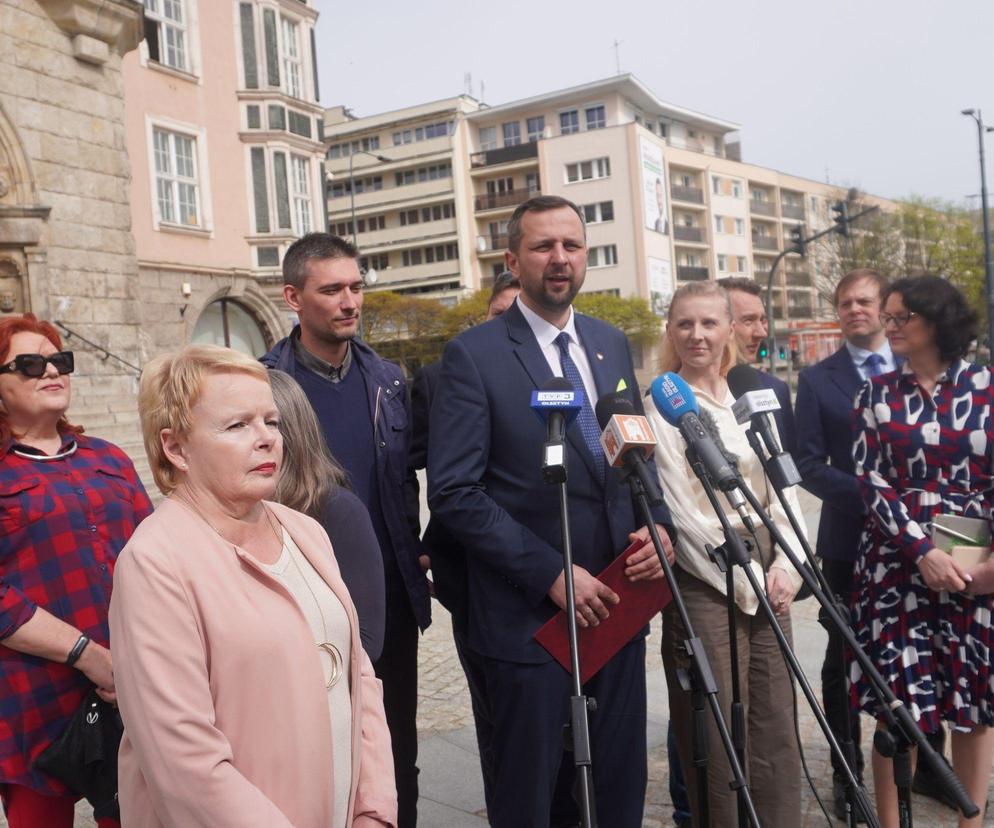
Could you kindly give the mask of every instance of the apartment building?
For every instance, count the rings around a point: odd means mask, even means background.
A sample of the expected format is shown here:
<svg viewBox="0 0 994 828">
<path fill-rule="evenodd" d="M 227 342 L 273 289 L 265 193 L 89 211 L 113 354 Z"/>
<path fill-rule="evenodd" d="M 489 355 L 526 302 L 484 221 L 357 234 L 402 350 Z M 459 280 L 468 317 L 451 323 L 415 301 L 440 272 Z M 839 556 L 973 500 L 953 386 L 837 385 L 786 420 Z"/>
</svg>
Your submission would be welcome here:
<svg viewBox="0 0 994 828">
<path fill-rule="evenodd" d="M 536 193 L 563 195 L 581 206 L 587 221 L 590 252 L 585 290 L 644 297 L 662 315 L 675 287 L 687 281 L 749 275 L 764 284 L 775 255 L 789 243 L 791 227 L 801 224 L 814 231 L 831 223 L 830 205 L 847 194 L 844 189 L 743 162 L 739 124 L 664 102 L 631 74 L 490 107 L 466 96 L 357 119 L 341 107 L 325 112 L 329 222 L 333 231 L 352 233 L 353 181 L 356 236 L 367 266 L 377 270 L 376 288 L 429 295 L 448 301 L 488 284 L 503 267 L 507 223 L 515 206 Z M 788 254 L 775 279 L 774 304 L 778 320 L 808 321 L 829 314 L 816 286 L 833 259 L 826 251 L 812 249 L 806 258 Z"/>
<path fill-rule="evenodd" d="M 144 0 L 144 41 L 123 60 L 127 147 L 132 162 L 131 213 L 139 271 L 146 355 L 193 341 L 228 345 L 258 355 L 289 329 L 290 317 L 281 298 L 280 264 L 286 247 L 300 235 L 324 227 L 322 109 L 319 104 L 314 29 L 318 14 L 313 0 L 243 0 L 237 3 L 219 3 L 206 0 Z"/>
</svg>

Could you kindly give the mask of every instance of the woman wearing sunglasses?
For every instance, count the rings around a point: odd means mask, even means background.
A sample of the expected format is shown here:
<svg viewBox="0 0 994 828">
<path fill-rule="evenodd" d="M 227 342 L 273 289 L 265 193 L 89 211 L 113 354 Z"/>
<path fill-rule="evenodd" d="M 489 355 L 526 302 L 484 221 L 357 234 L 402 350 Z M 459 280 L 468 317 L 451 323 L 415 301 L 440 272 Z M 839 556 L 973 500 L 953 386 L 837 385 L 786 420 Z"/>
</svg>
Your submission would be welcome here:
<svg viewBox="0 0 994 828">
<path fill-rule="evenodd" d="M 0 796 L 10 828 L 72 828 L 75 796 L 60 782 L 32 768 L 32 761 L 60 735 L 89 690 L 95 686 L 103 699 L 114 701 L 114 682 L 108 642 L 108 610 L 115 559 L 137 524 L 151 512 L 151 504 L 129 458 L 115 445 L 84 435 L 65 418 L 71 397 L 69 376 L 74 368 L 73 354 L 63 349 L 54 326 L 27 314 L 0 319 Z M 118 824 L 110 818 L 97 820 L 101 828 Z"/>
<path fill-rule="evenodd" d="M 981 576 L 989 566 L 965 567 L 934 544 L 930 522 L 941 514 L 989 520 L 994 506 L 994 425 L 990 416 L 994 398 L 989 367 L 967 363 L 964 358 L 976 333 L 977 319 L 961 292 L 946 280 L 932 275 L 899 279 L 883 292 L 880 318 L 894 355 L 904 360 L 901 369 L 869 379 L 856 398 L 854 459 L 856 473 L 868 508 L 853 583 L 853 626 L 859 643 L 926 733 L 936 732 L 946 721 L 952 728 L 952 766 L 982 813 L 974 819 L 959 818 L 959 828 L 981 826 L 994 754 L 994 675 L 992 617 L 994 602 L 990 584 Z M 881 826 L 895 828 L 900 822 L 891 759 L 872 753 L 874 783 Z M 879 717 L 876 700 L 857 663 L 851 665 L 854 698 L 865 712 Z"/>
</svg>

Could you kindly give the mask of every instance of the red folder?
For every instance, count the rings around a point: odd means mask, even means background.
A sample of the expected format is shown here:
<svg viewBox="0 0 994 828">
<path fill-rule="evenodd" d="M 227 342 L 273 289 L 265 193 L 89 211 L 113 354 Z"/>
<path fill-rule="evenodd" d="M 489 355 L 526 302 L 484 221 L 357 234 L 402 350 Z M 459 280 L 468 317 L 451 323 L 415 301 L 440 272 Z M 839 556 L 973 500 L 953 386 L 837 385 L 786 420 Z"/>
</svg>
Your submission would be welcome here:
<svg viewBox="0 0 994 828">
<path fill-rule="evenodd" d="M 624 574 L 628 557 L 643 545 L 643 541 L 635 541 L 596 577 L 611 588 L 622 600 L 610 609 L 610 616 L 595 627 L 578 628 L 578 639 L 581 674 L 581 682 L 586 683 L 658 613 L 671 602 L 672 594 L 666 579 L 631 582 Z M 566 612 L 560 611 L 535 633 L 534 638 L 571 674 L 571 667 Z"/>
</svg>

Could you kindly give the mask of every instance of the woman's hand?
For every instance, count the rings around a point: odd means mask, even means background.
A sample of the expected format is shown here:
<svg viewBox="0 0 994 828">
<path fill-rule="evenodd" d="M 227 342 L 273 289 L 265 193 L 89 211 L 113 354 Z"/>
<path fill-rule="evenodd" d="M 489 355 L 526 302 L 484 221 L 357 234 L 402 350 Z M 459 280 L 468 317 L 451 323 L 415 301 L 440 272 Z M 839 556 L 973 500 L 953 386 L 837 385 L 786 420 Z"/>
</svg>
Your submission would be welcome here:
<svg viewBox="0 0 994 828">
<path fill-rule="evenodd" d="M 767 594 L 774 611 L 778 616 L 787 614 L 797 590 L 788 572 L 780 567 L 771 567 L 767 574 Z"/>
<path fill-rule="evenodd" d="M 921 574 L 927 585 L 931 590 L 957 592 L 965 590 L 968 582 L 972 582 L 972 577 L 960 567 L 948 553 L 933 548 L 918 560 L 917 564 Z"/>
<path fill-rule="evenodd" d="M 976 565 L 967 570 L 967 575 L 972 578 L 972 582 L 968 585 L 967 592 L 970 596 L 977 595 L 983 595 L 994 593 L 994 557 L 990 560 Z"/>
<path fill-rule="evenodd" d="M 75 666 L 92 682 L 96 685 L 98 696 L 108 702 L 115 703 L 116 701 L 111 653 L 109 649 L 91 641 L 85 648 Z"/>
</svg>

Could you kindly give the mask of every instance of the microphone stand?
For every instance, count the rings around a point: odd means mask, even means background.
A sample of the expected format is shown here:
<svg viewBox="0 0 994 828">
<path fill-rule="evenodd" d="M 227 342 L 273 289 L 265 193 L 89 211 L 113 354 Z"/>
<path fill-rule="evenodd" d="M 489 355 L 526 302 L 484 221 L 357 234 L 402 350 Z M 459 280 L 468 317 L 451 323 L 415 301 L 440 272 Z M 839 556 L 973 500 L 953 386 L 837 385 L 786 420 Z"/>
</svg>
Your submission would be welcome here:
<svg viewBox="0 0 994 828">
<path fill-rule="evenodd" d="M 786 498 L 783 478 L 771 469 L 772 451 L 769 456 L 764 451 L 755 427 L 751 425 L 746 431 L 748 442 L 759 460 L 767 479 L 773 488 L 805 555 L 806 564 L 817 579 L 825 595 L 834 603 L 837 613 L 849 622 L 849 609 L 840 596 L 834 594 L 816 559 L 804 532 L 800 528 L 799 520 Z M 857 769 L 857 747 L 852 737 L 850 700 L 848 691 L 849 683 L 847 676 L 848 665 L 844 646 L 839 653 L 841 672 L 844 679 L 840 688 L 840 705 L 843 729 L 841 746 L 848 766 L 852 769 Z M 857 828 L 858 822 L 855 791 L 847 779 L 845 785 L 846 819 L 847 828 Z M 823 608 L 819 613 L 819 622 L 829 634 L 832 628 L 831 620 Z M 907 800 L 910 804 L 911 774 L 909 769 L 907 784 Z M 899 798 L 903 798 L 904 788 L 898 783 Z M 895 781 L 897 782 L 897 765 L 895 765 Z M 883 756 L 889 755 L 878 748 Z M 898 747 L 895 741 L 894 750 Z"/>
<path fill-rule="evenodd" d="M 592 771 L 592 755 L 588 714 L 596 709 L 596 702 L 583 694 L 581 678 L 571 538 L 568 508 L 566 454 L 564 442 L 559 439 L 545 443 L 542 469 L 544 482 L 558 485 L 563 553 L 564 580 L 566 595 L 566 615 L 571 666 L 572 694 L 570 700 L 570 722 L 564 726 L 564 748 L 572 752 L 579 785 L 578 795 L 582 828 L 597 828 L 597 822 Z"/>
<path fill-rule="evenodd" d="M 731 768 L 733 778 L 729 787 L 737 792 L 740 824 L 761 828 L 737 749 L 730 734 L 719 703 L 717 684 L 702 642 L 694 633 L 687 609 L 670 564 L 664 552 L 650 505 L 662 503 L 663 499 L 654 478 L 639 460 L 622 471 L 621 480 L 628 482 L 662 567 L 686 635 L 683 646 L 691 662 L 690 674 L 680 675 L 681 686 L 691 691 L 693 711 L 693 762 L 696 770 L 697 786 L 697 823 L 706 828 L 711 825 L 708 786 L 708 742 L 705 709 L 705 702 L 709 706 Z M 747 817 L 748 822 L 743 822 L 743 816 Z"/>
<path fill-rule="evenodd" d="M 831 751 L 842 761 L 849 784 L 853 786 L 859 806 L 865 815 L 871 828 L 879 828 L 879 823 L 869 804 L 864 791 L 859 789 L 852 771 L 839 746 L 815 697 L 814 692 L 792 650 L 761 585 L 751 567 L 751 559 L 742 560 L 740 555 L 729 562 L 740 564 L 745 575 L 757 597 L 761 609 L 766 616 L 790 671 L 797 680 L 815 716 L 829 743 Z M 726 538 L 731 534 L 735 534 L 717 498 L 714 488 L 702 463 L 688 451 L 688 459 L 722 525 Z M 775 528 L 770 528 L 772 522 L 739 477 L 738 486 L 746 495 L 750 504 L 770 530 L 772 538 Z M 777 541 L 784 546 L 781 535 Z"/>
<path fill-rule="evenodd" d="M 871 659 L 860 647 L 853 632 L 832 599 L 826 596 L 816 576 L 804 566 L 785 540 L 781 532 L 759 503 L 754 493 L 739 479 L 739 487 L 751 506 L 768 530 L 774 543 L 781 547 L 851 651 L 878 700 L 878 708 L 886 726 L 886 736 L 873 740 L 877 751 L 886 756 L 885 750 L 893 750 L 896 777 L 900 771 L 901 778 L 895 780 L 903 785 L 906 775 L 910 791 L 910 746 L 916 746 L 960 811 L 967 819 L 979 815 L 979 809 L 970 799 L 961 782 L 950 767 L 943 761 L 928 742 L 902 700 L 897 698 Z M 909 792 L 899 802 L 900 825 L 904 828 L 911 828 L 912 822 Z M 838 752 L 838 745 L 816 703 L 809 696 L 809 701 L 834 751 Z M 868 821 L 872 818 L 862 790 L 856 788 L 856 798 Z M 855 788 L 856 781 L 847 762 L 846 767 L 847 783 Z M 806 680 L 802 685 L 807 696 Z M 818 574 L 824 579 L 823 573 L 816 567 Z"/>
</svg>

